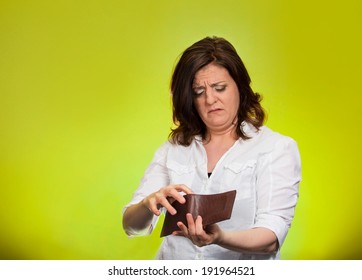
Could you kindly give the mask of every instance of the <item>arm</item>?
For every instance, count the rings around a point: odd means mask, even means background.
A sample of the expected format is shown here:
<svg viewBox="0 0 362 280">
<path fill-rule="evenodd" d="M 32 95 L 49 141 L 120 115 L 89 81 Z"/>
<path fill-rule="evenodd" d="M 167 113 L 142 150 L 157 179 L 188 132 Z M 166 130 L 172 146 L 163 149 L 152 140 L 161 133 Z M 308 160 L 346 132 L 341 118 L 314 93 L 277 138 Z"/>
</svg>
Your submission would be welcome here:
<svg viewBox="0 0 362 280">
<path fill-rule="evenodd" d="M 181 230 L 182 231 L 174 232 L 174 235 L 180 235 L 188 238 L 196 245 L 201 247 L 206 245 L 215 244 L 230 250 L 242 252 L 269 253 L 268 254 L 276 252 L 278 249 L 278 243 L 277 238 L 273 231 L 266 228 L 254 228 L 246 230 L 228 232 L 221 230 L 219 226 L 215 224 L 205 227 L 202 224 L 202 217 L 198 216 L 196 220 L 194 221 L 191 214 L 187 214 L 186 219 L 187 217 L 188 228 L 181 222 L 177 223 Z"/>
<path fill-rule="evenodd" d="M 249 252 L 264 253 L 268 253 L 268 254 L 276 252 L 278 249 L 278 243 L 276 235 L 270 230 L 266 228 L 253 228 L 248 230 L 236 232 L 228 232 L 220 231 L 219 239 L 216 239 L 216 244 L 233 251 Z"/>
<path fill-rule="evenodd" d="M 166 141 L 155 153 L 151 162 L 145 171 L 139 186 L 133 194 L 133 197 L 130 203 L 124 208 L 123 215 L 123 228 L 127 235 L 143 235 L 151 233 L 153 227 L 157 221 L 157 217 L 149 210 L 149 206 L 144 203 L 147 196 L 158 191 L 161 186 L 166 186 L 169 184 L 169 180 L 167 170 L 165 166 L 165 159 L 167 155 L 169 145 Z"/>
</svg>

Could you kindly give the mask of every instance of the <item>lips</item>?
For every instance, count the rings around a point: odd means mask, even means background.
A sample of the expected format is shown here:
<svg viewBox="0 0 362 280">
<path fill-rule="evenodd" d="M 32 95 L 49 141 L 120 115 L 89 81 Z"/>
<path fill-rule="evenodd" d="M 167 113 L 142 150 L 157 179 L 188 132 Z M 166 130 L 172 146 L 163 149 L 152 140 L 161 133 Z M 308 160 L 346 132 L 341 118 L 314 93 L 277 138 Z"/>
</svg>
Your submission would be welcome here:
<svg viewBox="0 0 362 280">
<path fill-rule="evenodd" d="M 220 111 L 223 109 L 217 108 L 213 109 L 211 109 L 211 110 L 207 112 L 209 113 L 215 113 Z"/>
</svg>

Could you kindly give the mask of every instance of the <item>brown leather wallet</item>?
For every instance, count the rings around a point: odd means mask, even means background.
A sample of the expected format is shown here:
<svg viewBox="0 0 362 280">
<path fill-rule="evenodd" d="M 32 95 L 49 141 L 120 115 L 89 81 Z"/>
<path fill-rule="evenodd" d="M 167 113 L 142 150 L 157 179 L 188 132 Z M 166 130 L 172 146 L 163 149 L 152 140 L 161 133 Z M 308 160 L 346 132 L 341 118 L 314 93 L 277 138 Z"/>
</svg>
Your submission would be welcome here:
<svg viewBox="0 0 362 280">
<path fill-rule="evenodd" d="M 195 220 L 199 214 L 203 221 L 203 226 L 205 226 L 225 220 L 230 219 L 236 195 L 236 190 L 215 194 L 188 194 L 184 195 L 186 202 L 182 204 L 175 200 L 171 205 L 176 209 L 177 213 L 172 216 L 168 211 L 166 214 L 162 230 L 161 231 L 161 238 L 168 235 L 175 231 L 180 231 L 179 227 L 177 226 L 177 222 L 182 221 L 187 227 L 186 214 L 191 213 Z"/>
</svg>

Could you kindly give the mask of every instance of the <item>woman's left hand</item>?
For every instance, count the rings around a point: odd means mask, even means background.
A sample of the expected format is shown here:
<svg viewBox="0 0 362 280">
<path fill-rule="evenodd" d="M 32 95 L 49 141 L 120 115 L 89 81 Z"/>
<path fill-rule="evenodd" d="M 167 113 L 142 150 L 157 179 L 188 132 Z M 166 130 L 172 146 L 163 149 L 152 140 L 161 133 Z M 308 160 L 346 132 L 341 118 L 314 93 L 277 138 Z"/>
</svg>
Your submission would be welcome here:
<svg viewBox="0 0 362 280">
<path fill-rule="evenodd" d="M 189 212 L 186 216 L 187 226 L 181 222 L 176 223 L 180 229 L 180 231 L 176 231 L 172 234 L 178 236 L 183 236 L 191 240 L 196 246 L 202 247 L 208 245 L 217 243 L 222 233 L 222 231 L 218 225 L 216 224 L 209 225 L 205 227 L 202 224 L 202 217 L 198 216 L 195 221 Z"/>
</svg>

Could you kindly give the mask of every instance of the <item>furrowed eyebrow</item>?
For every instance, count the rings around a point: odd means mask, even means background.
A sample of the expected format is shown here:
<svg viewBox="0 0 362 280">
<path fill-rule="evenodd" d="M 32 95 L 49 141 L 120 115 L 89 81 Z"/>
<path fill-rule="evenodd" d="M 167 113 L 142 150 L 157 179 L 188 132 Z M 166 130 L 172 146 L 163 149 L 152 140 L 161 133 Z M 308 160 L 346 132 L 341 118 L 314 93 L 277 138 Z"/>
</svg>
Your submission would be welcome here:
<svg viewBox="0 0 362 280">
<path fill-rule="evenodd" d="M 223 83 L 225 83 L 225 81 L 218 81 L 220 82 L 213 83 L 209 86 L 214 87 L 219 85 Z"/>
<path fill-rule="evenodd" d="M 217 86 L 223 83 L 226 83 L 226 81 L 221 81 L 213 83 L 209 86 L 213 87 Z M 204 86 L 196 84 L 194 84 L 193 87 L 193 89 L 200 89 L 204 88 Z"/>
</svg>

